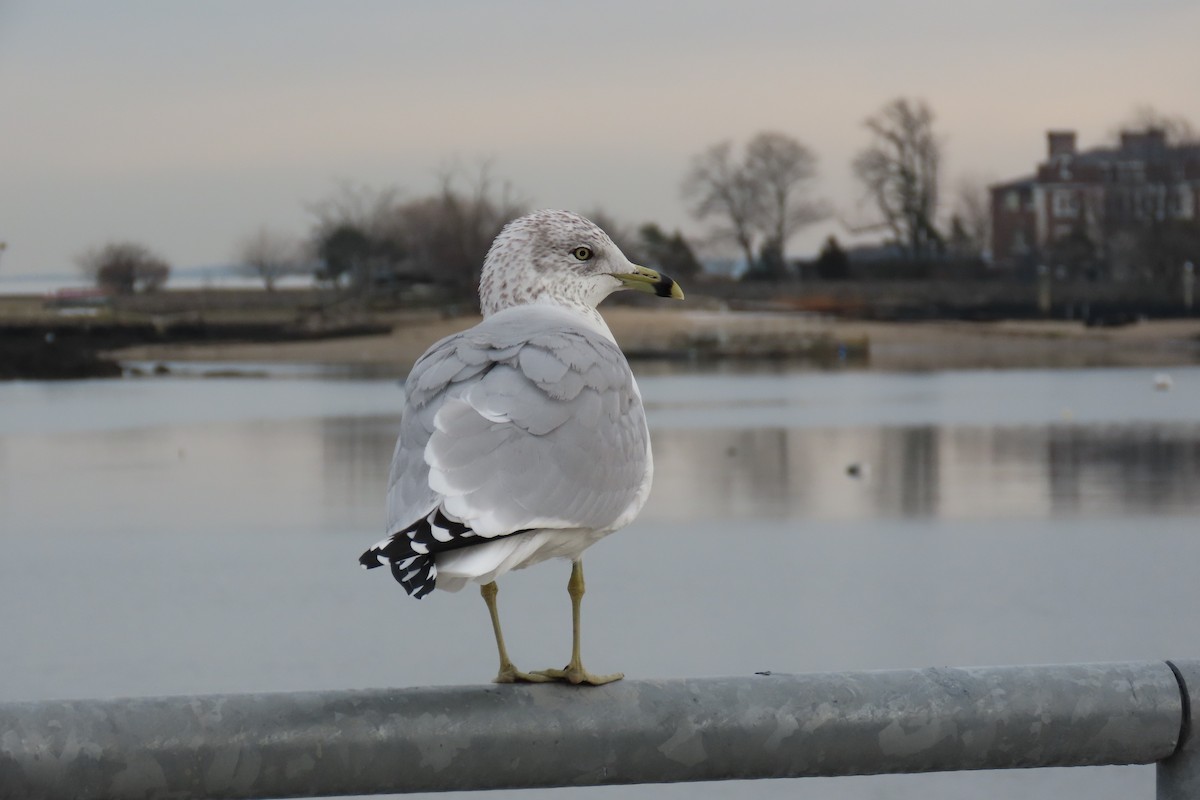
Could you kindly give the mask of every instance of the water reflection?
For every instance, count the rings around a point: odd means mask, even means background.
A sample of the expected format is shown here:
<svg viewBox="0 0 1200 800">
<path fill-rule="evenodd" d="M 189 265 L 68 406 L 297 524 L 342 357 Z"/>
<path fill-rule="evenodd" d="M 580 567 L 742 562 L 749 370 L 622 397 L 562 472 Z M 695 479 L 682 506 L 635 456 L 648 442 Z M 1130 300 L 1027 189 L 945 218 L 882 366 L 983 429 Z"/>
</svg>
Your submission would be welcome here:
<svg viewBox="0 0 1200 800">
<path fill-rule="evenodd" d="M 717 427 L 654 427 L 656 481 L 646 519 L 787 519 L 958 518 L 996 519 L 1082 515 L 1200 514 L 1200 423 L 1168 421 L 1121 424 L 901 425 Z M 93 430 L 0 435 L 0 527 L 10 534 L 86 514 L 93 525 L 97 510 L 136 517 L 128 525 L 204 528 L 235 506 L 245 527 L 301 525 L 375 531 L 382 522 L 382 500 L 398 419 L 393 415 L 334 415 L 297 419 L 226 421 Z M 705 412 L 712 417 L 729 416 L 719 407 Z"/>
<path fill-rule="evenodd" d="M 1071 427 L 1056 428 L 1051 432 L 1046 453 L 1054 510 L 1063 512 L 1114 513 L 1123 509 L 1133 513 L 1164 514 L 1193 514 L 1200 506 L 1200 429 L 1196 426 L 1114 426 L 1104 430 L 1102 435 Z"/>
<path fill-rule="evenodd" d="M 670 519 L 720 516 L 771 518 L 1001 518 L 1070 515 L 1194 514 L 1200 512 L 1200 425 L 1167 423 L 1159 425 L 968 427 L 932 426 L 723 430 L 668 429 L 655 432 L 656 487 L 647 513 Z"/>
<path fill-rule="evenodd" d="M 359 526 L 381 534 L 384 523 L 383 500 L 387 490 L 388 471 L 399 426 L 399 417 L 341 417 L 319 420 L 319 430 L 314 431 L 321 444 L 321 457 L 316 467 L 321 470 L 323 497 L 322 506 L 326 514 L 336 519 L 353 520 Z"/>
</svg>

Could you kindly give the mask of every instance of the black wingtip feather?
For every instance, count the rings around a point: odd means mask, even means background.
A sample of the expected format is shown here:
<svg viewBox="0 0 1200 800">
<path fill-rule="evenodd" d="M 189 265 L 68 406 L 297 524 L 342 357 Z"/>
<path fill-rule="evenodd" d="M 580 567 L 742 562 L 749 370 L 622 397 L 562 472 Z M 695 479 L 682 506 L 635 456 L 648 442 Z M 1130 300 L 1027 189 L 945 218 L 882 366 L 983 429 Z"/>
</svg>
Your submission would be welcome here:
<svg viewBox="0 0 1200 800">
<path fill-rule="evenodd" d="M 419 599 L 431 593 L 436 586 L 437 570 L 435 554 L 480 544 L 483 540 L 467 525 L 448 516 L 438 507 L 428 515 L 364 552 L 358 562 L 368 569 L 388 565 L 393 576 L 410 595 Z"/>
<path fill-rule="evenodd" d="M 360 556 L 359 562 L 366 570 L 382 566 L 388 566 L 394 579 L 402 585 L 408 594 L 419 599 L 429 594 L 436 587 L 436 565 L 432 555 L 414 553 L 410 545 L 412 541 L 401 533 L 391 538 L 386 544 L 369 549 Z"/>
<path fill-rule="evenodd" d="M 436 566 L 431 556 L 420 556 L 405 570 L 397 563 L 392 563 L 390 567 L 393 578 L 400 583 L 407 593 L 417 599 L 421 599 L 432 592 L 436 584 Z"/>
</svg>

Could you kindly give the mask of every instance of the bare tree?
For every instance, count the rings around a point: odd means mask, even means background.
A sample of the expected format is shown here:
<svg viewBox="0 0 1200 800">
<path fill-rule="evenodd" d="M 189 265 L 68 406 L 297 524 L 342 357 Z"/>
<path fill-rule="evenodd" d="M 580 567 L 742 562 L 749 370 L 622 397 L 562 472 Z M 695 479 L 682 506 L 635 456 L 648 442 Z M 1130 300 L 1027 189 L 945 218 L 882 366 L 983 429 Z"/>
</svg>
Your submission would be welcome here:
<svg viewBox="0 0 1200 800">
<path fill-rule="evenodd" d="M 750 268 L 757 266 L 759 253 L 765 255 L 767 271 L 777 278 L 783 273 L 783 254 L 788 240 L 803 227 L 824 217 L 827 213 L 824 203 L 810 199 L 811 185 L 816 175 L 816 158 L 802 143 L 782 133 L 761 132 L 749 142 L 741 160 L 735 158 L 732 144 L 727 141 L 716 144 L 694 158 L 682 184 L 682 194 L 689 203 L 691 214 L 699 220 L 718 219 L 713 238 L 730 240 L 737 244 Z"/>
<path fill-rule="evenodd" d="M 465 189 L 460 187 L 463 171 L 456 166 L 444 167 L 439 174 L 440 192 L 401 202 L 399 190 L 342 187 L 339 194 L 309 206 L 316 219 L 311 238 L 313 250 L 322 263 L 320 276 L 336 283 L 348 275 L 350 285 L 363 292 L 382 286 L 399 286 L 415 282 L 436 282 L 463 289 L 474 288 L 489 245 L 504 224 L 523 213 L 526 205 L 516 198 L 507 183 L 497 187 L 487 162 L 483 162 Z"/>
<path fill-rule="evenodd" d="M 334 285 L 348 284 L 358 291 L 367 291 L 380 275 L 392 274 L 400 270 L 408 254 L 400 190 L 395 187 L 375 188 L 342 182 L 334 194 L 308 205 L 308 210 L 316 218 L 310 236 L 310 250 L 320 263 L 317 273 L 318 278 Z"/>
<path fill-rule="evenodd" d="M 759 195 L 760 217 L 758 223 L 766 238 L 764 249 L 777 262 L 771 272 L 782 272 L 785 243 L 799 230 L 828 216 L 828 209 L 825 202 L 810 199 L 811 186 L 816 177 L 816 157 L 800 142 L 784 134 L 775 132 L 763 132 L 756 135 L 746 147 L 745 168 L 749 181 Z"/>
<path fill-rule="evenodd" d="M 398 187 L 386 187 L 379 189 L 346 181 L 337 183 L 337 190 L 331 195 L 306 206 L 315 219 L 315 226 L 318 230 L 331 229 L 350 222 L 376 236 L 386 235 L 390 218 L 401 204 L 402 192 Z"/>
<path fill-rule="evenodd" d="M 732 144 L 727 141 L 716 144 L 694 158 L 683 184 L 683 196 L 690 202 L 692 215 L 701 221 L 714 217 L 721 220 L 713 234 L 714 238 L 734 241 L 741 250 L 748 267 L 754 265 L 758 233 L 757 224 L 761 218 L 760 199 L 742 165 L 733 163 Z"/>
<path fill-rule="evenodd" d="M 940 247 L 941 240 L 935 222 L 938 207 L 939 173 L 941 158 L 941 144 L 933 131 L 933 112 L 924 101 L 911 102 L 904 98 L 896 98 L 864 123 L 872 135 L 872 143 L 854 159 L 853 170 L 882 219 L 880 223 L 891 231 L 896 241 L 911 259 L 920 259 Z"/>
<path fill-rule="evenodd" d="M 451 282 L 466 286 L 477 285 L 482 264 L 490 245 L 504 224 L 526 212 L 527 202 L 517 197 L 510 183 L 505 181 L 498 185 L 493 175 L 493 165 L 491 159 L 482 159 L 471 171 L 454 162 L 439 171 L 441 190 L 432 206 L 436 222 L 436 246 L 430 248 L 430 269 L 440 273 Z M 430 228 L 409 226 L 412 239 L 420 239 Z M 460 181 L 466 181 L 466 188 L 460 188 Z"/>
<path fill-rule="evenodd" d="M 1193 145 L 1200 144 L 1200 133 L 1188 118 L 1181 115 L 1166 114 L 1149 105 L 1141 105 L 1134 108 L 1127 117 L 1118 124 L 1110 133 L 1110 139 L 1114 142 L 1119 141 L 1121 133 L 1128 131 L 1162 130 L 1165 134 L 1167 143 L 1171 145 Z"/>
<path fill-rule="evenodd" d="M 99 287 L 120 295 L 154 291 L 162 287 L 168 280 L 170 268 L 167 262 L 144 246 L 133 242 L 114 242 L 99 248 L 90 249 L 76 259 L 84 274 L 96 282 Z"/>
<path fill-rule="evenodd" d="M 988 185 L 994 181 L 978 175 L 963 175 L 955 182 L 952 213 L 954 218 L 958 220 L 973 250 L 979 255 L 990 248 L 992 229 L 991 200 Z"/>
<path fill-rule="evenodd" d="M 261 279 L 267 292 L 273 291 L 277 280 L 284 276 L 301 272 L 303 260 L 298 242 L 288 235 L 279 233 L 265 227 L 260 227 L 257 231 L 245 238 L 239 248 L 238 258 L 242 261 L 244 271 Z"/>
</svg>

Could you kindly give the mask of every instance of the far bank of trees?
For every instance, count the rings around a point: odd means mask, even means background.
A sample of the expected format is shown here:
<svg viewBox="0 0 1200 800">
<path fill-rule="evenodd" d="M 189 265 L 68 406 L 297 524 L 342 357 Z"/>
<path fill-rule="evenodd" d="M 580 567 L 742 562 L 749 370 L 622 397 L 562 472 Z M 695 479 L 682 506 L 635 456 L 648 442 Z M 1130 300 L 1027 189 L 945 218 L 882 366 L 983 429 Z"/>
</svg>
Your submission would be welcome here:
<svg viewBox="0 0 1200 800">
<path fill-rule="evenodd" d="M 837 280 L 865 274 L 856 265 L 871 262 L 870 274 L 925 278 L 934 264 L 943 277 L 982 273 L 992 237 L 991 178 L 981 174 L 961 175 L 951 184 L 944 173 L 946 144 L 933 110 L 924 100 L 899 97 L 886 102 L 861 122 L 866 143 L 850 159 L 851 172 L 862 194 L 855 210 L 835 209 L 820 191 L 818 156 L 806 143 L 784 131 L 760 131 L 743 142 L 726 140 L 711 145 L 689 159 L 678 189 L 689 213 L 704 228 L 698 242 L 736 252 L 745 278 L 776 281 L 804 275 Z M 379 297 L 435 287 L 441 295 L 472 297 L 489 245 L 505 223 L 531 209 L 531 203 L 494 175 L 486 162 L 472 171 L 459 166 L 442 169 L 434 192 L 413 197 L 395 186 L 370 187 L 346 184 L 308 205 L 310 230 L 297 235 L 263 227 L 252 230 L 233 250 L 238 263 L 270 292 L 288 275 L 309 274 L 342 297 Z M 1129 264 L 1128 274 L 1149 281 L 1172 279 L 1187 259 L 1200 263 L 1200 215 L 1148 219 L 1136 226 L 1109 224 L 1102 211 L 1088 212 L 1089 223 L 1041 248 L 1036 263 L 1065 266 L 1068 275 L 1097 275 L 1100 263 Z M 679 230 L 669 231 L 652 221 L 630 226 L 599 209 L 583 210 L 610 233 L 630 258 L 686 280 L 704 271 L 693 245 Z M 80 268 L 100 286 L 117 295 L 154 291 L 167 283 L 171 268 L 166 259 L 135 242 L 116 242 L 89 251 L 79 258 Z M 1115 130 L 1163 130 L 1170 147 L 1200 146 L 1200 133 L 1187 119 L 1140 107 Z M 800 232 L 836 216 L 846 233 L 860 242 L 864 234 L 877 238 L 875 247 L 848 247 L 834 235 L 827 237 L 817 257 L 802 264 L 786 254 Z"/>
<path fill-rule="evenodd" d="M 265 290 L 272 293 L 284 277 L 309 274 L 320 285 L 342 299 L 366 301 L 400 296 L 412 291 L 441 298 L 474 299 L 482 265 L 492 241 L 506 223 L 530 210 L 530 203 L 516 195 L 508 185 L 495 182 L 486 166 L 468 181 L 458 172 L 444 172 L 437 193 L 409 198 L 397 187 L 381 188 L 342 184 L 327 196 L 307 205 L 313 221 L 306 236 L 295 236 L 262 225 L 243 238 L 232 251 L 241 274 L 261 280 Z M 166 260 L 138 242 L 118 242 L 91 249 L 76 259 L 81 271 L 100 288 L 115 296 L 155 291 L 165 285 L 171 270 Z M 680 231 L 667 231 L 653 221 L 634 227 L 619 222 L 600 208 L 585 212 L 614 238 L 631 260 L 661 269 L 682 280 L 702 273 L 701 261 Z"/>
<path fill-rule="evenodd" d="M 400 189 L 342 186 L 332 195 L 309 205 L 315 220 L 307 243 L 319 282 L 358 295 L 399 292 L 418 285 L 439 287 L 472 297 L 489 247 L 504 224 L 532 209 L 529 202 L 518 195 L 507 183 L 497 183 L 486 165 L 468 179 L 461 171 L 446 171 L 441 175 L 439 192 L 407 200 Z M 631 260 L 659 268 L 679 278 L 700 273 L 701 263 L 679 230 L 668 233 L 652 222 L 630 229 L 598 208 L 584 213 L 606 230 Z"/>
<path fill-rule="evenodd" d="M 465 182 L 459 170 L 442 172 L 439 192 L 409 200 L 395 187 L 378 189 L 345 185 L 332 195 L 309 205 L 314 221 L 307 245 L 316 260 L 318 281 L 362 293 L 373 288 L 399 288 L 419 283 L 458 287 L 473 287 L 491 242 L 504 224 L 525 212 L 529 205 L 506 184 L 497 185 L 486 165 L 470 180 Z"/>
</svg>

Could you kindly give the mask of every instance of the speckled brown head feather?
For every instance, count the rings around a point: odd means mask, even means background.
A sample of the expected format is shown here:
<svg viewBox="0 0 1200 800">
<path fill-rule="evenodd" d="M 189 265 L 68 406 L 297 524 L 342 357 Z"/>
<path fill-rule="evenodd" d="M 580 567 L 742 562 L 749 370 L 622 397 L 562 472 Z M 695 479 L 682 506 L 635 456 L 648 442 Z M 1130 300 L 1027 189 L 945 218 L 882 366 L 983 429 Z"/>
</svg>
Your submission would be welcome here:
<svg viewBox="0 0 1200 800">
<path fill-rule="evenodd" d="M 485 317 L 509 307 L 544 301 L 565 305 L 592 315 L 597 304 L 612 292 L 621 288 L 621 282 L 611 276 L 615 273 L 630 272 L 635 268 L 603 230 L 582 216 L 568 211 L 542 210 L 517 219 L 505 226 L 492 245 L 483 266 L 480 287 L 481 308 Z M 592 255 L 584 260 L 577 256 L 584 247 Z"/>
</svg>

